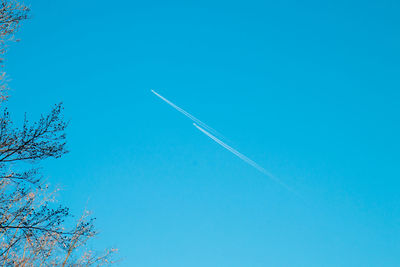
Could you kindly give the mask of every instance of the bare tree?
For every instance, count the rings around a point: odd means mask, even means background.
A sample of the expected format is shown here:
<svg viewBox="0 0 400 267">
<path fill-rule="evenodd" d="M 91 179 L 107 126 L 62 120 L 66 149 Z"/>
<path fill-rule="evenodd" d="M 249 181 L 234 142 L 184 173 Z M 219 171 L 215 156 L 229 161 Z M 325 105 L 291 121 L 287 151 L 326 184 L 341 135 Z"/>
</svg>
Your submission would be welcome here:
<svg viewBox="0 0 400 267">
<path fill-rule="evenodd" d="M 0 0 L 0 65 L 4 60 L 4 56 L 7 50 L 7 46 L 9 41 L 14 41 L 14 34 L 19 27 L 20 23 L 28 17 L 29 8 L 26 6 L 16 1 L 8 0 Z M 0 101 L 7 99 L 7 76 L 5 71 L 0 71 Z M 3 68 L 3 65 L 0 66 Z"/>
<path fill-rule="evenodd" d="M 65 145 L 65 136 L 64 131 L 67 125 L 61 116 L 62 110 L 62 104 L 55 106 L 47 116 L 42 116 L 38 121 L 31 123 L 25 118 L 22 127 L 15 127 L 6 108 L 2 107 L 3 111 L 0 117 L 0 265 L 5 266 L 93 266 L 108 265 L 112 263 L 111 259 L 115 250 L 111 249 L 99 254 L 87 249 L 88 240 L 96 235 L 92 219 L 86 211 L 82 217 L 76 221 L 70 216 L 68 208 L 57 205 L 55 201 L 55 192 L 50 190 L 50 187 L 43 182 L 36 164 L 48 158 L 58 158 L 67 153 Z M 1 0 L 0 5 L 0 54 L 5 54 L 7 42 L 13 39 L 14 34 L 22 20 L 26 19 L 29 9 L 16 1 Z M 4 103 L 6 85 L 4 79 L 6 75 L 1 71 L 0 76 L 0 101 Z"/>
</svg>

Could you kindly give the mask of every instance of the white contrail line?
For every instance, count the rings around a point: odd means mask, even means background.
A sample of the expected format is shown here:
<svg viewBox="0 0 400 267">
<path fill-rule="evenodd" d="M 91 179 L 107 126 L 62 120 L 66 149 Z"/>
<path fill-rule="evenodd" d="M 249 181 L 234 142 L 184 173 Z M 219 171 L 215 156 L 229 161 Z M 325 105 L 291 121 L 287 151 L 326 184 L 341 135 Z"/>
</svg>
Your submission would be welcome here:
<svg viewBox="0 0 400 267">
<path fill-rule="evenodd" d="M 262 173 L 267 176 L 271 179 L 284 187 L 288 190 L 298 195 L 294 190 L 285 184 L 265 169 L 249 158 L 242 154 L 238 151 L 226 144 L 213 135 L 202 128 L 195 123 L 193 123 L 194 126 L 203 133 L 220 145 L 250 165 L 255 168 Z"/>
<path fill-rule="evenodd" d="M 223 136 L 217 131 L 203 122 L 192 115 L 176 105 L 170 101 L 153 90 L 151 90 L 151 92 L 168 104 L 175 109 L 190 119 L 208 130 L 221 137 Z"/>
</svg>

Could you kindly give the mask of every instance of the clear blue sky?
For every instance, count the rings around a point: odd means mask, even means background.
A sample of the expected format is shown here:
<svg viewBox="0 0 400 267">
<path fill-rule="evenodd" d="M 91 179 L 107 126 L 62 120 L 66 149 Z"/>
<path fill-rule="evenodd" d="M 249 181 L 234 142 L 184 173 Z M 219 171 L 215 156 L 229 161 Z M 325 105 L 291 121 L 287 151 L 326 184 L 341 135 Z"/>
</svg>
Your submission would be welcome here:
<svg viewBox="0 0 400 267">
<path fill-rule="evenodd" d="M 12 86 L 9 108 L 17 120 L 27 111 L 32 119 L 49 110 L 52 105 L 61 101 L 65 103 L 65 117 L 71 122 L 67 132 L 70 153 L 62 159 L 44 163 L 44 172 L 50 183 L 62 185 L 61 201 L 79 215 L 85 205 L 94 212 L 101 234 L 95 247 L 119 247 L 123 266 L 219 267 L 310 266 L 400 266 L 400 172 L 399 168 L 400 104 L 400 2 L 396 0 L 264 1 L 100 1 L 65 1 L 26 1 L 32 7 L 32 18 L 24 24 L 18 36 L 22 41 L 11 46 L 6 63 Z M 154 89 L 228 137 L 229 144 L 251 158 L 303 195 L 303 201 L 215 143 L 193 127 L 190 121 L 149 92 Z"/>
</svg>

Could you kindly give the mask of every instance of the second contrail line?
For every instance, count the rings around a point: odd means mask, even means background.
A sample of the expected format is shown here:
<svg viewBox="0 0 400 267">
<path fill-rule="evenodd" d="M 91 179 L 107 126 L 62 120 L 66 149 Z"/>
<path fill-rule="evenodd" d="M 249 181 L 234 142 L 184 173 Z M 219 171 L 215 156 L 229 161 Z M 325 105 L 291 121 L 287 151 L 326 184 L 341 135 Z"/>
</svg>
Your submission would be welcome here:
<svg viewBox="0 0 400 267">
<path fill-rule="evenodd" d="M 277 183 L 284 187 L 288 190 L 298 195 L 294 190 L 277 178 L 265 169 L 255 162 L 241 153 L 235 149 L 231 147 L 213 135 L 204 129 L 199 126 L 195 123 L 193 123 L 194 126 L 204 134 L 223 147 L 253 167 Z"/>
</svg>

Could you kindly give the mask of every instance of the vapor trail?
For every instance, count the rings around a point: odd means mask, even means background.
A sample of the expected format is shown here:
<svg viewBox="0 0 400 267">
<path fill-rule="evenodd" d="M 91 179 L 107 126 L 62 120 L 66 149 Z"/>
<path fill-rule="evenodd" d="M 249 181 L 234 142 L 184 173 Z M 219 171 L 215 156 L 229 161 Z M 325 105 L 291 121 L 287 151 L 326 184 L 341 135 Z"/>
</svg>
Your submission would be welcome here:
<svg viewBox="0 0 400 267">
<path fill-rule="evenodd" d="M 288 190 L 298 195 L 295 191 L 281 181 L 265 169 L 249 158 L 242 154 L 238 151 L 226 144 L 213 135 L 202 128 L 195 123 L 193 123 L 194 126 L 203 133 L 220 145 L 250 165 L 255 168 L 262 173 L 267 176 L 271 179 L 284 187 Z"/>
<path fill-rule="evenodd" d="M 151 92 L 168 104 L 175 109 L 193 121 L 210 131 L 219 136 L 223 136 L 220 133 L 200 120 L 195 117 L 181 108 L 176 105 L 170 101 L 153 90 L 151 90 Z"/>
</svg>

